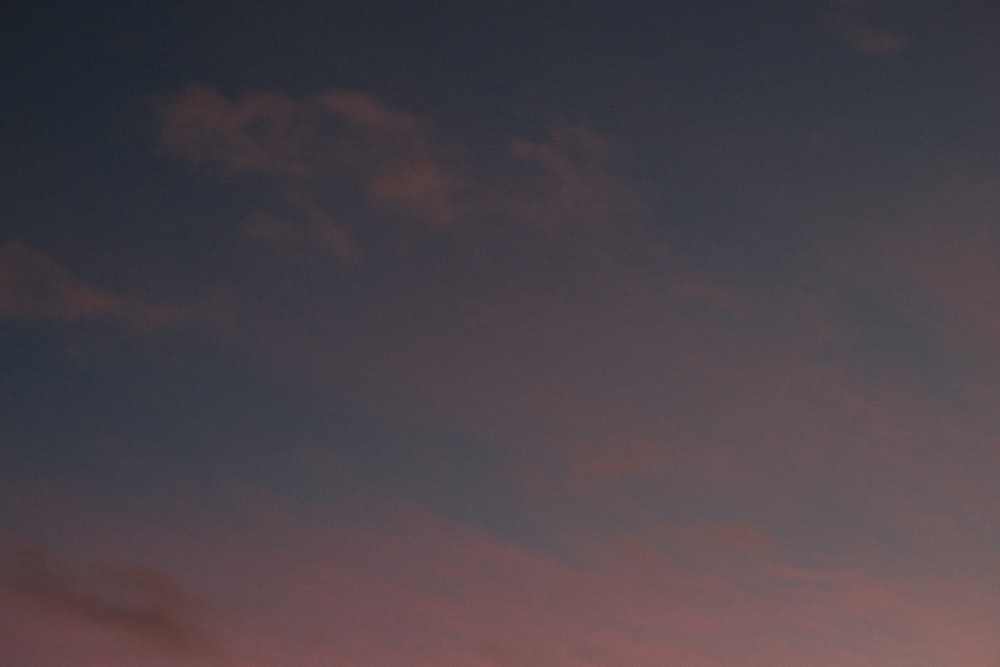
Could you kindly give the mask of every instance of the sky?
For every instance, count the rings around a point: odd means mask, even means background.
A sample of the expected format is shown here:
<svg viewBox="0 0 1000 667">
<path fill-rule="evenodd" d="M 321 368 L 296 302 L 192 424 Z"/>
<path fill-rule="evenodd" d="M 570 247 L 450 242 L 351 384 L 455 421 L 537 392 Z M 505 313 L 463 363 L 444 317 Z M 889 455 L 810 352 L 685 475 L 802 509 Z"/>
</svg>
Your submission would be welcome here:
<svg viewBox="0 0 1000 667">
<path fill-rule="evenodd" d="M 665 667 L 1000 667 L 1000 24 L 1000 7 L 990 0 L 547 1 L 89 3 L 4 2 L 0 133 L 0 662 L 9 667 Z"/>
</svg>

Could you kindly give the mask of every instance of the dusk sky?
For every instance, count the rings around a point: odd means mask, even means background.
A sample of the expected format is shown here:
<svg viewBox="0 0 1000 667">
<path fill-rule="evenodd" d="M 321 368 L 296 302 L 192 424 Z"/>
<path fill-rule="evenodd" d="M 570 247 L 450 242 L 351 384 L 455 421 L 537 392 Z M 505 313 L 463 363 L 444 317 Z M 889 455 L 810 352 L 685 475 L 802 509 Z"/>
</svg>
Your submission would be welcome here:
<svg viewBox="0 0 1000 667">
<path fill-rule="evenodd" d="M 0 666 L 16 667 L 1000 667 L 1000 6 L 993 0 L 726 0 L 526 2 L 248 2 L 6 2 L 0 11 L 3 102 L 0 107 Z"/>
</svg>

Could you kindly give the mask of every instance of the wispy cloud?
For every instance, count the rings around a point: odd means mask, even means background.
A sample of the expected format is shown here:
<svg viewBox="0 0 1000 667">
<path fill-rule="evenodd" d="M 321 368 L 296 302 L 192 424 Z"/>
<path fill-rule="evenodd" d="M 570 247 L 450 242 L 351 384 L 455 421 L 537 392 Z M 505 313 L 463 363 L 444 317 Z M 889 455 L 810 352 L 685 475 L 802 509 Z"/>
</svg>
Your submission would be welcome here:
<svg viewBox="0 0 1000 667">
<path fill-rule="evenodd" d="M 68 321 L 91 317 L 105 317 L 120 314 L 125 306 L 121 298 L 76 278 L 63 266 L 47 254 L 33 249 L 17 241 L 9 241 L 0 246 L 0 318 L 11 319 L 35 319 Z"/>
<path fill-rule="evenodd" d="M 451 225 L 461 216 L 463 180 L 457 165 L 449 159 L 446 147 L 433 140 L 425 123 L 414 116 L 392 109 L 360 91 L 337 90 L 297 98 L 279 93 L 254 92 L 232 100 L 205 86 L 190 86 L 175 95 L 159 97 L 156 106 L 160 145 L 167 154 L 232 175 L 261 174 L 298 216 L 325 248 L 341 261 L 354 262 L 360 257 L 354 232 L 359 222 L 347 220 L 351 205 L 332 206 L 330 191 L 338 193 L 334 200 L 362 202 L 380 214 L 400 216 L 434 228 Z"/>
<path fill-rule="evenodd" d="M 860 54 L 871 56 L 881 56 L 901 52 L 910 45 L 910 37 L 878 25 L 871 15 L 879 0 L 832 0 L 825 21 L 828 29 L 840 37 L 846 47 Z"/>
<path fill-rule="evenodd" d="M 605 443 L 600 446 L 589 443 L 579 443 L 566 448 L 564 456 L 565 460 L 564 482 L 566 490 L 577 493 L 584 492 L 607 483 L 620 483 L 645 475 L 657 475 L 662 473 L 663 466 L 668 463 L 671 452 L 667 445 L 650 440 L 644 440 L 633 444 Z"/>
<path fill-rule="evenodd" d="M 372 236 L 371 227 L 405 219 L 436 232 L 458 228 L 484 228 L 579 233 L 584 231 L 636 229 L 633 223 L 643 210 L 641 199 L 617 170 L 616 152 L 609 142 L 584 124 L 556 125 L 542 140 L 510 139 L 499 155 L 481 155 L 469 141 L 447 136 L 427 120 L 393 108 L 363 92 L 335 89 L 318 94 L 293 97 L 282 93 L 249 93 L 233 100 L 205 86 L 191 86 L 176 94 L 159 97 L 156 107 L 160 146 L 167 154 L 233 177 L 253 175 L 263 178 L 287 206 L 287 212 L 257 212 L 251 232 L 255 238 L 285 244 L 302 240 L 346 263 L 355 263 L 369 252 L 359 238 Z M 262 215 L 271 221 L 261 226 Z"/>
<path fill-rule="evenodd" d="M 546 140 L 537 142 L 517 138 L 511 142 L 511 152 L 526 168 L 517 171 L 523 175 L 506 196 L 513 217 L 529 219 L 535 225 L 549 228 L 568 225 L 579 228 L 595 224 L 605 226 L 610 222 L 624 227 L 630 219 L 639 214 L 643 207 L 640 199 L 614 171 L 614 151 L 610 143 L 584 124 L 555 126 Z"/>
<path fill-rule="evenodd" d="M 770 667 L 775 664 L 909 667 L 922 661 L 969 667 L 982 664 L 999 647 L 991 623 L 996 606 L 980 575 L 968 572 L 948 580 L 872 565 L 867 554 L 845 553 L 806 565 L 790 560 L 779 541 L 747 522 L 713 521 L 641 526 L 630 533 L 600 538 L 581 534 L 569 556 L 498 538 L 487 531 L 441 517 L 416 506 L 369 497 L 356 499 L 357 507 L 321 511 L 253 486 L 233 488 L 231 512 L 202 508 L 199 520 L 175 527 L 144 525 L 131 532 L 131 548 L 171 554 L 179 567 L 213 584 L 213 615 L 234 664 L 257 666 L 293 663 L 358 667 L 375 662 L 386 667 L 429 667 L 442 664 L 576 666 L 610 667 L 625 664 Z M 15 584 L 46 612 L 125 634 L 161 650 L 194 651 L 204 639 L 184 588 L 158 570 L 135 573 L 115 568 L 91 575 L 32 559 L 12 571 Z M 91 593 L 109 585 L 120 593 Z"/>
<path fill-rule="evenodd" d="M 154 651 L 185 657 L 211 655 L 217 649 L 206 631 L 199 626 L 196 619 L 204 604 L 169 574 L 155 567 L 143 566 L 75 568 L 52 558 L 39 547 L 26 547 L 6 556 L 2 583 L 22 605 L 23 612 L 38 615 L 54 626 L 55 633 L 64 622 L 77 623 L 128 638 Z"/>
<path fill-rule="evenodd" d="M 0 320 L 42 321 L 66 323 L 94 319 L 106 319 L 116 321 L 136 330 L 148 330 L 195 319 L 194 310 L 181 306 L 152 304 L 99 287 L 75 276 L 71 270 L 47 253 L 15 240 L 0 243 Z"/>
</svg>

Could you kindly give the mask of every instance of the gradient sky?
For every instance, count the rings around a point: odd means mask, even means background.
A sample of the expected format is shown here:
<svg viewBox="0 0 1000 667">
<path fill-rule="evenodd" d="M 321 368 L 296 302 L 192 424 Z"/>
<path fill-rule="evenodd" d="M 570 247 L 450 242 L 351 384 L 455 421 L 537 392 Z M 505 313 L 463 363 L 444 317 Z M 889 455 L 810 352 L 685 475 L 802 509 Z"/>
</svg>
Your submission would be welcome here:
<svg viewBox="0 0 1000 667">
<path fill-rule="evenodd" d="M 1000 7 L 991 0 L 681 0 L 670 2 L 414 2 L 347 1 L 160 3 L 8 2 L 0 12 L 4 101 L 0 108 L 0 664 L 18 667 L 1000 667 Z"/>
</svg>

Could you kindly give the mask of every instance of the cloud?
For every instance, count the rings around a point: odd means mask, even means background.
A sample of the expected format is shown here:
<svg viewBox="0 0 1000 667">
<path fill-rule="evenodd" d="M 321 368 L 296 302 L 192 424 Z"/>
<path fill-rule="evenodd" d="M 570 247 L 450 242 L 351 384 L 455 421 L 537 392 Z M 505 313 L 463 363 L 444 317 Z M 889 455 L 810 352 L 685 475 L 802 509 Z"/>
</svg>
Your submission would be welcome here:
<svg viewBox="0 0 1000 667">
<path fill-rule="evenodd" d="M 0 246 L 0 319 L 33 319 L 70 321 L 84 318 L 113 316 L 122 313 L 124 306 L 122 298 L 74 278 L 67 269 L 45 253 L 30 248 L 18 241 L 9 241 Z"/>
<path fill-rule="evenodd" d="M 708 521 L 674 525 L 652 524 L 618 537 L 590 536 L 585 548 L 561 555 L 541 547 L 515 542 L 413 505 L 371 496 L 356 498 L 331 509 L 308 505 L 251 484 L 230 486 L 228 507 L 198 507 L 187 498 L 167 514 L 187 517 L 182 523 L 121 520 L 122 508 L 89 508 L 101 515 L 84 523 L 128 528 L 128 551 L 145 554 L 160 565 L 137 576 L 117 567 L 98 571 L 71 570 L 35 556 L 11 572 L 53 618 L 78 618 L 97 629 L 110 628 L 154 645 L 174 636 L 178 627 L 196 629 L 186 591 L 162 571 L 186 572 L 212 588 L 213 624 L 234 665 L 260 667 L 277 664 L 408 667 L 460 664 L 501 667 L 513 664 L 555 667 L 682 664 L 702 667 L 800 665 L 804 667 L 937 664 L 980 667 L 999 646 L 992 623 L 997 605 L 980 574 L 956 569 L 945 579 L 911 572 L 892 563 L 881 568 L 860 551 L 806 565 L 789 558 L 780 541 L 746 522 Z M 129 595 L 158 610 L 157 623 L 122 621 L 121 611 L 142 608 Z M 65 536 L 87 549 L 106 548 L 67 519 Z M 83 663 L 93 652 L 85 646 L 76 654 Z"/>
<path fill-rule="evenodd" d="M 636 477 L 660 474 L 671 453 L 668 447 L 663 444 L 650 440 L 644 440 L 633 444 L 596 446 L 592 443 L 579 443 L 565 448 L 563 459 L 565 467 L 564 488 L 575 493 L 586 492 L 593 487 L 609 483 L 617 484 Z"/>
<path fill-rule="evenodd" d="M 994 336 L 1000 332 L 1000 313 L 996 306 L 1000 299 L 1000 270 L 995 259 L 1000 253 L 1000 236 L 994 223 L 1000 212 L 1000 179 L 992 176 L 973 178 L 953 177 L 939 187 L 925 190 L 912 204 L 905 214 L 910 228 L 910 234 L 897 240 L 886 238 L 879 239 L 894 264 L 921 288 L 927 296 L 954 317 L 980 328 L 987 335 Z"/>
<path fill-rule="evenodd" d="M 196 319 L 196 308 L 168 305 L 154 305 L 100 288 L 74 276 L 68 268 L 47 253 L 28 246 L 16 239 L 0 243 L 0 320 L 43 321 L 64 323 L 102 319 L 118 321 L 133 329 L 148 330 Z"/>
<path fill-rule="evenodd" d="M 231 173 L 261 171 L 307 175 L 310 133 L 307 122 L 292 100 L 282 95 L 256 93 L 247 95 L 242 102 L 233 102 L 205 86 L 190 86 L 176 96 L 161 98 L 157 108 L 160 124 L 159 128 L 161 144 L 167 152 L 194 162 L 218 166 Z"/>
<path fill-rule="evenodd" d="M 188 657 L 207 655 L 215 651 L 214 642 L 194 621 L 203 604 L 169 574 L 155 567 L 143 566 L 74 568 L 54 560 L 39 547 L 21 548 L 7 558 L 2 583 L 22 606 L 24 612 L 41 617 L 49 624 L 57 627 L 68 621 L 126 637 L 155 652 Z"/>
<path fill-rule="evenodd" d="M 251 92 L 232 100 L 205 86 L 192 85 L 173 95 L 162 95 L 156 102 L 157 131 L 161 149 L 176 158 L 217 169 L 230 176 L 261 174 L 310 225 L 316 226 L 316 217 L 339 217 L 328 192 L 334 189 L 340 199 L 361 200 L 380 213 L 400 216 L 436 228 L 453 224 L 461 215 L 462 178 L 457 165 L 447 157 L 447 148 L 432 139 L 424 123 L 413 116 L 391 109 L 368 95 L 356 91 L 334 90 L 316 95 L 293 97 L 280 93 Z M 337 258 L 351 262 L 357 259 L 357 243 L 345 225 L 325 223 L 323 228 L 339 237 L 329 248 Z"/>
<path fill-rule="evenodd" d="M 575 228 L 591 226 L 619 225 L 623 227 L 644 208 L 637 195 L 629 189 L 614 171 L 612 146 L 586 125 L 564 125 L 554 127 L 546 140 L 539 142 L 517 139 L 511 141 L 510 152 L 528 168 L 517 171 L 526 175 L 505 194 L 512 217 L 525 218 L 535 225 L 545 228 L 568 226 Z"/>
<path fill-rule="evenodd" d="M 829 30 L 840 37 L 846 47 L 862 55 L 881 56 L 900 52 L 906 49 L 910 43 L 909 37 L 887 29 L 877 27 L 870 16 L 877 0 L 833 0 L 826 17 L 826 23 Z"/>
<path fill-rule="evenodd" d="M 300 205 L 307 222 L 303 224 L 297 224 L 281 218 L 261 212 L 251 215 L 246 224 L 246 237 L 252 241 L 263 244 L 272 249 L 288 255 L 293 258 L 299 259 L 316 250 L 335 258 L 345 265 L 355 264 L 363 260 L 364 254 L 348 230 L 331 219 L 322 209 L 307 201 L 303 201 Z"/>
<path fill-rule="evenodd" d="M 482 254 L 500 268 L 481 284 L 450 267 L 416 270 L 373 308 L 316 308 L 315 331 L 283 330 L 266 346 L 298 355 L 294 374 L 315 373 L 327 385 L 359 379 L 376 412 L 416 414 L 453 432 L 490 442 L 509 463 L 487 481 L 507 493 L 528 477 L 542 488 L 514 521 L 558 538 L 571 558 L 509 542 L 427 514 L 352 526 L 275 528 L 278 537 L 254 542 L 273 566 L 258 566 L 239 554 L 224 558 L 243 579 L 263 582 L 275 607 L 250 620 L 246 654 L 282 658 L 265 634 L 300 637 L 317 662 L 352 665 L 373 657 L 382 664 L 679 664 L 913 665 L 924 659 L 971 665 L 991 648 L 989 631 L 960 629 L 985 607 L 974 592 L 983 580 L 967 558 L 972 529 L 988 525 L 996 504 L 962 515 L 996 476 L 985 465 L 966 474 L 981 453 L 996 451 L 982 424 L 962 424 L 967 414 L 917 365 L 934 366 L 918 344 L 927 322 L 881 282 L 823 262 L 825 250 L 801 276 L 803 284 L 718 286 L 680 270 L 656 274 L 617 259 L 576 274 L 552 263 L 556 253 L 578 240 L 598 257 L 608 238 L 642 239 L 629 220 L 642 215 L 642 202 L 622 177 L 612 145 L 591 129 L 566 124 L 535 140 L 513 139 L 485 172 L 464 178 L 456 228 L 487 227 L 475 240 L 525 237 L 527 249 L 506 267 L 494 252 Z M 349 182 L 338 164 L 369 164 L 383 143 L 429 142 L 426 123 L 355 93 L 314 100 L 319 118 L 334 119 L 344 152 L 301 158 L 307 169 L 252 167 L 272 183 L 290 182 L 307 192 L 297 200 L 291 185 L 281 192 L 300 218 L 254 217 L 254 234 L 277 247 L 300 248 L 317 243 L 316 223 L 335 224 L 367 259 L 376 254 L 360 241 L 359 222 L 386 224 L 374 211 L 392 201 L 415 202 L 395 166 L 355 172 L 364 210 L 346 211 L 316 193 Z M 982 251 L 978 282 L 962 263 L 942 287 L 955 310 L 989 326 L 992 272 Z M 339 652 L 324 643 L 330 598 L 356 611 Z M 299 554 L 268 550 L 267 543 L 310 545 Z M 945 562 L 954 566 L 948 586 L 930 576 Z M 925 491 L 945 505 L 934 515 L 918 497 Z M 446 461 L 433 470 L 459 477 L 464 464 Z M 446 174 L 455 163 L 447 151 L 432 150 Z M 351 255 L 334 242 L 327 252 L 345 263 Z M 899 573 L 879 570 L 882 559 L 896 559 Z M 826 223 L 834 213 L 810 208 L 807 214 Z M 888 266 L 886 247 L 878 247 L 875 263 Z M 970 281 L 984 286 L 959 300 Z M 940 259 L 932 253 L 925 262 L 932 274 Z M 324 532 L 342 548 L 308 535 Z M 287 619 L 279 629 L 268 623 L 274 614 Z M 970 480 L 976 492 L 961 491 L 959 480 Z M 598 543 L 590 552 L 565 545 Z M 854 307 L 870 292 L 872 307 Z M 449 629 L 440 640 L 427 626 Z"/>
<path fill-rule="evenodd" d="M 556 124 L 541 140 L 509 139 L 502 154 L 482 155 L 472 141 L 450 138 L 426 120 L 391 107 L 363 92 L 335 89 L 312 95 L 292 96 L 274 92 L 253 92 L 231 99 L 205 86 L 194 85 L 175 94 L 160 96 L 155 104 L 158 141 L 164 153 L 232 178 L 261 178 L 285 209 L 253 213 L 252 234 L 259 240 L 310 245 L 348 265 L 372 254 L 373 239 L 386 236 L 372 230 L 393 230 L 389 236 L 412 235 L 419 229 L 437 234 L 455 230 L 504 244 L 525 234 L 562 233 L 561 243 L 586 233 L 591 244 L 636 233 L 635 221 L 645 211 L 640 197 L 619 173 L 618 156 L 612 144 L 584 124 Z M 273 223 L 267 229 L 259 224 L 261 216 L 280 222 L 280 233 Z M 400 220 L 419 225 L 399 225 Z"/>
</svg>

